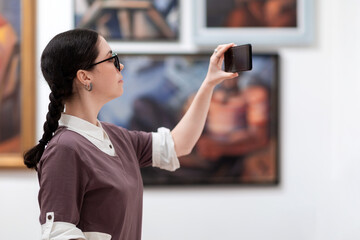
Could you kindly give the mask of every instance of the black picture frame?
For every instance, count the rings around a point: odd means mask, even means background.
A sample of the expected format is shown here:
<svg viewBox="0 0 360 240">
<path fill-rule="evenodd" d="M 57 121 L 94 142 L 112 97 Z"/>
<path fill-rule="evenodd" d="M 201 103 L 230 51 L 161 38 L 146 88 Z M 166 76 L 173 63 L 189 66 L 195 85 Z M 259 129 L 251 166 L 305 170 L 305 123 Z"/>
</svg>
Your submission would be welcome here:
<svg viewBox="0 0 360 240">
<path fill-rule="evenodd" d="M 253 54 L 253 70 L 241 73 L 238 79 L 228 80 L 214 90 L 214 100 L 211 104 L 205 129 L 197 145 L 191 154 L 180 158 L 181 168 L 173 172 L 151 167 L 142 169 L 143 183 L 147 186 L 217 184 L 254 185 L 273 185 L 279 183 L 279 137 L 278 133 L 279 81 L 279 58 L 277 54 Z M 124 95 L 106 104 L 99 113 L 99 120 L 113 123 L 131 130 L 138 130 L 150 132 L 156 132 L 158 127 L 165 127 L 172 129 L 180 119 L 188 106 L 191 98 L 196 92 L 206 75 L 211 53 L 204 54 L 130 55 L 122 55 L 119 60 L 126 66 L 123 72 L 124 80 Z"/>
</svg>

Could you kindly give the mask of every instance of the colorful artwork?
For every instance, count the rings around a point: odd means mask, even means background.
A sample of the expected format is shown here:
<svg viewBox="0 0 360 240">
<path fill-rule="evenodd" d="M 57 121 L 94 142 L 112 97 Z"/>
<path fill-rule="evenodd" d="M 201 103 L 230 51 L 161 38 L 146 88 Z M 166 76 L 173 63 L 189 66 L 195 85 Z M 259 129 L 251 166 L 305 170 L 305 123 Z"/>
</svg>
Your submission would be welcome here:
<svg viewBox="0 0 360 240">
<path fill-rule="evenodd" d="M 75 27 L 89 28 L 97 31 L 108 40 L 137 41 L 173 41 L 178 39 L 179 25 L 179 1 L 177 0 L 115 0 L 75 0 Z"/>
<path fill-rule="evenodd" d="M 207 16 L 206 27 L 226 27 L 230 28 L 237 27 L 288 27 L 297 28 L 297 0 L 250 0 L 246 1 L 242 0 L 227 0 L 223 1 L 211 0 L 207 0 L 206 5 Z"/>
<path fill-rule="evenodd" d="M 34 144 L 35 128 L 35 63 L 34 57 L 35 53 L 35 41 L 34 36 L 35 22 L 34 11 L 36 6 L 33 1 L 17 0 L 0 0 L 0 167 L 24 167 L 22 157 L 23 151 Z"/>
<path fill-rule="evenodd" d="M 197 44 L 206 45 L 210 45 L 221 44 L 225 42 L 234 42 L 239 45 L 241 44 L 250 43 L 254 46 L 276 46 L 308 44 L 312 42 L 313 36 L 314 3 L 310 0 L 224 0 L 220 1 L 214 0 L 198 0 L 194 2 L 194 13 L 195 25 L 194 38 Z"/>
<path fill-rule="evenodd" d="M 216 88 L 212 100 L 204 132 L 190 155 L 180 158 L 181 168 L 173 173 L 151 167 L 142 169 L 144 185 L 184 184 L 273 184 L 278 182 L 278 137 L 277 133 L 278 81 L 278 60 L 277 55 L 253 55 L 253 71 L 244 72 L 237 78 L 224 82 Z M 194 95 L 200 86 L 206 74 L 210 55 L 177 55 L 123 56 L 121 60 L 125 66 L 124 74 L 124 95 L 110 102 L 104 106 L 99 115 L 99 119 L 125 127 L 132 130 L 157 131 L 157 127 L 166 127 L 172 129 L 181 118 L 191 102 Z"/>
<path fill-rule="evenodd" d="M 21 1 L 17 0 L 9 1 L 1 0 L 0 3 L 0 117 L 0 153 L 8 152 L 13 153 L 19 152 L 21 149 L 21 101 L 20 66 L 20 41 L 21 37 L 20 32 L 20 25 L 21 17 L 20 13 Z"/>
</svg>

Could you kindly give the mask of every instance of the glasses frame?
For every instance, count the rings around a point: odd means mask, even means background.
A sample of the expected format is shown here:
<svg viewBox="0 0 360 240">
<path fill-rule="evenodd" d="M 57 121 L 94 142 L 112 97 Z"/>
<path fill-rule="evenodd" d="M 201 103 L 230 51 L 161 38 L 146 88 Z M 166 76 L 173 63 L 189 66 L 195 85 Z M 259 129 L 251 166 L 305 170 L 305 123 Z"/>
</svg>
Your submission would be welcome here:
<svg viewBox="0 0 360 240">
<path fill-rule="evenodd" d="M 90 65 L 91 67 L 96 65 L 107 61 L 112 59 L 116 59 L 114 61 L 114 65 L 120 72 L 121 70 L 120 63 L 117 53 L 112 53 L 112 57 L 105 59 L 96 63 L 94 63 Z"/>
</svg>

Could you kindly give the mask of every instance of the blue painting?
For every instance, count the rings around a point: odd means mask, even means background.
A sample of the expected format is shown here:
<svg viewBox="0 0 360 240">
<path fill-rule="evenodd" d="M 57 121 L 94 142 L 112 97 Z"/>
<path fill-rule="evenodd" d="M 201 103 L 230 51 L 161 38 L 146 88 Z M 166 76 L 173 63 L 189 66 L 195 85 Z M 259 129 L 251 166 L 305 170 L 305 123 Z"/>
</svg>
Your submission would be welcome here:
<svg viewBox="0 0 360 240">
<path fill-rule="evenodd" d="M 179 37 L 179 11 L 180 9 L 178 0 L 147 0 L 141 1 L 135 0 L 119 1 L 93 0 L 75 0 L 75 27 L 82 28 L 87 28 L 95 30 L 108 40 L 127 41 L 177 41 Z"/>
<path fill-rule="evenodd" d="M 198 142 L 190 155 L 180 158 L 181 168 L 174 172 L 169 172 L 151 167 L 142 169 L 143 180 L 145 185 L 190 184 L 274 184 L 278 182 L 278 60 L 277 55 L 253 55 L 253 70 L 241 73 L 237 78 L 225 81 L 216 88 L 213 95 L 205 128 Z M 124 81 L 124 95 L 106 104 L 100 112 L 99 119 L 133 130 L 139 130 L 151 132 L 157 131 L 159 127 L 173 128 L 185 113 L 207 73 L 210 54 L 200 55 L 157 55 L 145 56 L 135 55 L 121 56 L 121 61 L 125 66 L 123 71 Z"/>
</svg>

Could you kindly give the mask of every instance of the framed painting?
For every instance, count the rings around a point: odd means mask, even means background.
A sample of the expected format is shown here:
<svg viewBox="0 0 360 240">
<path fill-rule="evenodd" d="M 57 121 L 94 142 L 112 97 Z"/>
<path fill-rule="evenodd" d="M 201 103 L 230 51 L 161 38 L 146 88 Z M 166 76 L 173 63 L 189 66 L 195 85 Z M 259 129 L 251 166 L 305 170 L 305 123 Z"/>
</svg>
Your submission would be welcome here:
<svg viewBox="0 0 360 240">
<path fill-rule="evenodd" d="M 145 185 L 170 185 L 217 184 L 276 184 L 278 180 L 278 82 L 278 56 L 273 54 L 254 54 L 253 59 L 253 67 L 251 71 L 241 73 L 239 77 L 224 82 L 215 89 L 211 103 L 204 131 L 191 154 L 180 158 L 181 168 L 174 172 L 170 172 L 151 167 L 142 169 L 143 180 Z M 126 66 L 123 72 L 124 80 L 124 95 L 106 104 L 99 113 L 99 120 L 113 123 L 131 130 L 140 130 L 150 132 L 156 132 L 158 127 L 174 128 L 188 107 L 206 75 L 211 53 L 192 55 L 124 55 L 121 59 L 122 63 Z"/>
<path fill-rule="evenodd" d="M 195 30 L 194 29 L 195 41 L 201 45 L 211 45 L 232 42 L 239 44 L 250 43 L 255 46 L 280 46 L 301 45 L 310 44 L 313 38 L 314 16 L 314 2 L 311 0 L 225 0 L 221 1 L 213 0 L 200 0 L 194 2 Z"/>
<path fill-rule="evenodd" d="M 35 131 L 35 59 L 35 11 L 36 5 L 34 1 L 18 0 L 0 0 L 0 102 L 0 167 L 23 167 L 23 152 L 34 145 Z"/>
<path fill-rule="evenodd" d="M 180 23 L 181 23 L 180 0 L 88 0 L 74 0 L 75 6 L 75 17 L 74 26 L 77 28 L 87 28 L 95 30 L 107 40 L 113 49 L 113 50 L 132 53 L 137 52 L 150 52 L 157 48 L 156 46 L 163 46 L 167 44 L 175 48 L 182 42 Z"/>
</svg>

